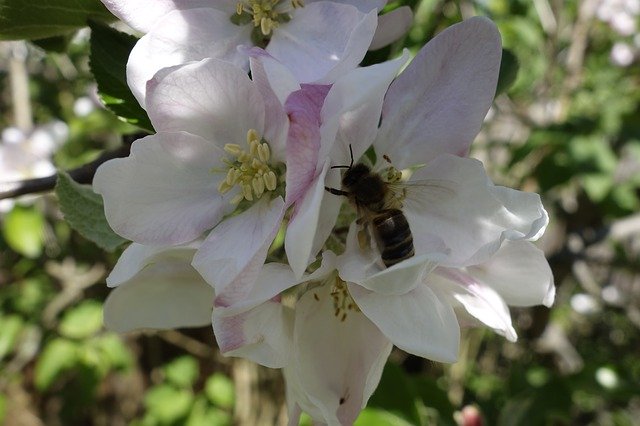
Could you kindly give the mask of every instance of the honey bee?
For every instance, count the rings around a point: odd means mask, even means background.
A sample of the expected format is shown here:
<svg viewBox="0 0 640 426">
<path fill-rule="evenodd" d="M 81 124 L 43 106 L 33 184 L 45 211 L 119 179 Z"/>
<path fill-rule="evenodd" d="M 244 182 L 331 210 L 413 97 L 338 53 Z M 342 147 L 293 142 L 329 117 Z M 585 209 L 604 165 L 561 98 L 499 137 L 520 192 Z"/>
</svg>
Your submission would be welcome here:
<svg viewBox="0 0 640 426">
<path fill-rule="evenodd" d="M 335 195 L 346 196 L 356 208 L 358 213 L 357 223 L 370 230 L 385 266 L 390 267 L 415 255 L 412 232 L 406 217 L 402 210 L 402 201 L 406 193 L 395 181 L 399 181 L 398 171 L 392 167 L 388 168 L 386 177 L 377 173 L 364 163 L 353 164 L 353 153 L 350 145 L 351 161 L 350 165 L 333 166 L 332 169 L 346 168 L 341 181 L 343 189 L 324 187 L 329 192 Z M 385 160 L 390 163 L 390 159 L 384 155 Z"/>
</svg>

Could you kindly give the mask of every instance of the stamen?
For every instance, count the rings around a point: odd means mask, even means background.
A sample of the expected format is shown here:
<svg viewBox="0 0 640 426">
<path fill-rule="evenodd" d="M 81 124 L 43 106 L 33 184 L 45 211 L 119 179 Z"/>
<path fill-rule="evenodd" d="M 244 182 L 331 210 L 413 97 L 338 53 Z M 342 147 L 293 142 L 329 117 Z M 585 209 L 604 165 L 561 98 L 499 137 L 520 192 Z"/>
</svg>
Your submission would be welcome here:
<svg viewBox="0 0 640 426">
<path fill-rule="evenodd" d="M 304 0 L 289 0 L 289 5 L 285 4 L 283 0 L 241 0 L 236 5 L 236 14 L 241 17 L 244 16 L 251 20 L 255 29 L 259 29 L 262 35 L 268 39 L 274 29 L 278 27 L 280 23 L 289 21 L 291 17 L 288 12 L 292 9 L 304 7 Z M 233 23 L 240 23 L 235 21 L 232 18 Z"/>
<path fill-rule="evenodd" d="M 350 311 L 355 312 L 361 312 L 359 308 L 348 291 L 348 287 L 345 281 L 344 281 L 336 274 L 333 286 L 331 290 L 331 294 L 334 306 L 334 316 L 340 319 L 341 323 L 345 321 Z"/>
<path fill-rule="evenodd" d="M 225 177 L 218 185 L 218 191 L 222 194 L 229 192 L 236 184 L 241 192 L 231 200 L 231 204 L 238 204 L 243 200 L 252 201 L 260 198 L 266 192 L 276 190 L 278 180 L 275 170 L 271 168 L 269 162 L 271 158 L 269 145 L 262 139 L 255 129 L 250 129 L 247 133 L 246 141 L 248 150 L 243 149 L 240 145 L 231 143 L 224 146 L 224 151 L 232 157 L 223 159 L 223 161 L 228 167 Z"/>
</svg>

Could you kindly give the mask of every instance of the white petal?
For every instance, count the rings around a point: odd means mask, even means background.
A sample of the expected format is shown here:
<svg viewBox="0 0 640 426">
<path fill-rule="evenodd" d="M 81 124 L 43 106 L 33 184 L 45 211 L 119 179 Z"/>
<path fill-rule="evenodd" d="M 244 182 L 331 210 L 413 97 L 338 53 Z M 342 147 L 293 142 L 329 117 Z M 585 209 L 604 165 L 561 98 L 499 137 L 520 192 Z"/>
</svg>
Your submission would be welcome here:
<svg viewBox="0 0 640 426">
<path fill-rule="evenodd" d="M 303 410 L 311 415 L 315 421 L 331 424 L 349 425 L 353 423 L 375 389 L 380 379 L 383 368 L 392 346 L 375 325 L 360 313 L 350 312 L 344 321 L 334 315 L 334 309 L 329 286 L 307 292 L 297 303 L 295 320 L 292 365 L 284 368 L 288 386 L 294 387 L 290 393 Z"/>
<path fill-rule="evenodd" d="M 396 346 L 412 354 L 437 361 L 450 363 L 457 361 L 460 335 L 460 331 L 454 310 L 448 302 L 443 300 L 425 285 L 420 285 L 410 292 L 397 296 L 380 295 L 354 284 L 349 284 L 349 291 L 358 306 L 367 317 L 377 325 L 380 329 Z"/>
<path fill-rule="evenodd" d="M 292 343 L 293 311 L 277 302 L 269 301 L 241 314 L 227 316 L 225 308 L 215 308 L 213 316 L 213 328 L 221 352 L 226 356 L 242 357 L 270 368 L 281 368 L 288 364 Z"/>
<path fill-rule="evenodd" d="M 338 259 L 338 269 L 341 278 L 346 281 L 356 283 L 379 294 L 388 295 L 397 295 L 404 294 L 412 290 L 421 283 L 423 276 L 435 268 L 440 260 L 444 259 L 446 254 L 438 252 L 414 256 L 388 268 L 380 267 L 380 257 L 378 252 L 370 249 L 363 250 L 359 247 L 357 235 L 359 226 L 353 223 L 349 230 L 346 250 Z"/>
<path fill-rule="evenodd" d="M 499 31 L 490 20 L 482 17 L 474 17 L 448 28 L 424 46 L 411 63 L 390 87 L 385 100 L 380 131 L 375 142 L 376 152 L 390 155 L 396 167 L 403 168 L 413 165 L 427 163 L 439 154 L 450 153 L 463 156 L 467 154 L 469 146 L 477 134 L 494 97 L 501 57 L 501 43 Z"/>
<path fill-rule="evenodd" d="M 389 0 L 340 0 L 340 3 L 351 5 L 357 8 L 363 13 L 367 13 L 375 9 L 381 11 L 387 2 Z M 327 1 L 325 0 L 305 0 L 305 4 L 310 4 L 314 2 L 321 1 Z"/>
<path fill-rule="evenodd" d="M 104 309 L 104 318 L 105 326 L 113 331 L 124 332 L 144 328 L 165 329 L 200 326 L 210 324 L 213 305 L 214 291 L 186 261 L 179 259 L 166 259 L 150 265 L 137 274 L 128 281 L 121 284 L 110 293 L 105 302 Z"/>
<path fill-rule="evenodd" d="M 517 341 L 517 335 L 512 325 L 509 310 L 503 299 L 494 290 L 487 286 L 479 284 L 470 276 L 461 271 L 448 268 L 440 268 L 433 274 L 429 275 L 425 284 L 448 300 L 453 304 L 457 301 L 469 314 L 511 341 Z"/>
<path fill-rule="evenodd" d="M 284 202 L 280 196 L 270 201 L 265 198 L 241 214 L 227 218 L 214 228 L 202 244 L 194 258 L 193 265 L 215 289 L 217 295 L 244 293 L 249 288 L 254 285 L 258 275 L 266 258 L 267 252 L 280 227 L 280 223 L 284 214 Z M 235 301 L 235 297 L 228 296 Z"/>
<path fill-rule="evenodd" d="M 173 10 L 213 6 L 212 0 L 190 0 L 188 1 L 180 0 L 101 0 L 108 9 L 116 16 L 138 31 L 147 32 L 151 30 L 161 17 Z M 217 0 L 217 8 L 229 11 L 228 16 L 231 16 L 236 0 Z"/>
<path fill-rule="evenodd" d="M 103 195 L 107 220 L 114 231 L 126 238 L 146 245 L 173 245 L 185 243 L 196 239 L 206 230 L 214 226 L 222 217 L 229 205 L 227 198 L 234 195 L 230 192 L 224 198 L 217 189 L 218 182 L 225 175 L 211 173 L 211 169 L 225 166 L 221 161 L 222 151 L 219 147 L 197 136 L 185 133 L 159 133 L 136 141 L 132 144 L 130 157 L 111 160 L 101 165 L 96 172 L 93 183 L 94 191 Z"/>
<path fill-rule="evenodd" d="M 290 22 L 283 24 L 275 30 L 266 50 L 290 69 L 300 83 L 310 83 L 314 82 L 331 83 L 342 73 L 357 66 L 365 55 L 376 28 L 377 13 L 373 11 L 365 15 L 352 6 L 333 2 L 315 2 L 294 11 Z"/>
<path fill-rule="evenodd" d="M 442 263 L 448 266 L 465 266 L 481 263 L 493 255 L 499 248 L 503 240 L 529 239 L 538 235 L 547 223 L 548 216 L 541 203 L 539 195 L 494 186 L 487 176 L 480 161 L 448 155 L 440 156 L 413 174 L 412 180 L 437 182 L 441 188 L 435 190 L 429 189 L 411 188 L 411 191 L 427 191 L 426 199 L 407 197 L 404 210 L 412 231 L 416 253 L 422 253 L 430 249 L 433 234 L 440 237 L 451 251 L 449 258 Z"/>
<path fill-rule="evenodd" d="M 237 50 L 238 45 L 250 42 L 250 27 L 246 26 L 242 27 L 232 24 L 227 14 L 212 8 L 200 8 L 185 10 L 174 10 L 163 16 L 150 31 L 138 41 L 132 50 L 127 65 L 127 81 L 129 86 L 141 105 L 145 105 L 146 84 L 160 69 L 206 58 L 216 58 L 230 62 L 244 69 L 248 69 L 248 58 Z"/>
<path fill-rule="evenodd" d="M 369 48 L 371 50 L 379 49 L 399 39 L 406 34 L 413 23 L 413 14 L 410 7 L 406 6 L 402 6 L 388 13 L 378 16 L 378 25 L 373 39 Z"/>
<path fill-rule="evenodd" d="M 468 268 L 468 272 L 473 278 L 497 291 L 507 304 L 513 306 L 530 306 L 542 304 L 549 307 L 553 304 L 555 289 L 552 272 L 543 252 L 528 241 L 505 241 L 500 249 L 495 255 L 485 262 Z"/>
<path fill-rule="evenodd" d="M 158 246 L 149 246 L 133 243 L 124 250 L 110 274 L 106 279 L 106 282 L 109 287 L 115 287 L 131 279 L 143 269 L 155 263 L 160 262 L 166 259 L 181 259 L 188 263 L 190 263 L 200 242 L 196 242 L 189 245 L 172 247 Z"/>
<path fill-rule="evenodd" d="M 242 69 L 224 61 L 213 59 L 206 59 L 199 62 L 173 68 L 159 73 L 147 84 L 147 111 L 156 131 L 186 131 L 216 142 L 221 146 L 227 143 L 246 144 L 247 130 L 254 129 L 262 136 L 264 131 L 265 115 L 264 102 L 257 88 Z"/>
<path fill-rule="evenodd" d="M 319 156 L 321 160 L 330 153 L 332 165 L 339 165 L 350 164 L 350 144 L 354 155 L 354 159 L 358 159 L 369 147 L 376 134 L 383 100 L 390 83 L 400 69 L 408 59 L 408 50 L 402 56 L 394 60 L 366 67 L 358 68 L 346 74 L 334 83 L 325 100 L 321 113 L 321 148 Z"/>
<path fill-rule="evenodd" d="M 338 197 L 330 195 L 325 189 L 325 185 L 331 186 L 337 184 L 337 174 L 325 181 L 328 169 L 328 162 L 322 172 L 310 186 L 303 198 L 296 204 L 294 213 L 287 227 L 285 238 L 285 248 L 288 260 L 297 277 L 301 277 L 309 263 L 313 261 L 317 253 L 329 236 L 337 218 L 342 200 Z"/>
</svg>

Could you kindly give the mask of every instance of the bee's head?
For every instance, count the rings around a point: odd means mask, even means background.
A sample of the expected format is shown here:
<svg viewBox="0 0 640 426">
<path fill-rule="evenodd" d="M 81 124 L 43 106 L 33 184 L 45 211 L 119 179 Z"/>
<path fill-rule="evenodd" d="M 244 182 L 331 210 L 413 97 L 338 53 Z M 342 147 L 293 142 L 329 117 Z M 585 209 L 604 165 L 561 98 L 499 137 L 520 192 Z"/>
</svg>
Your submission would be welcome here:
<svg viewBox="0 0 640 426">
<path fill-rule="evenodd" d="M 347 188 L 351 188 L 359 182 L 363 178 L 371 173 L 370 169 L 367 165 L 360 163 L 348 168 L 344 174 L 342 178 L 342 185 Z"/>
</svg>

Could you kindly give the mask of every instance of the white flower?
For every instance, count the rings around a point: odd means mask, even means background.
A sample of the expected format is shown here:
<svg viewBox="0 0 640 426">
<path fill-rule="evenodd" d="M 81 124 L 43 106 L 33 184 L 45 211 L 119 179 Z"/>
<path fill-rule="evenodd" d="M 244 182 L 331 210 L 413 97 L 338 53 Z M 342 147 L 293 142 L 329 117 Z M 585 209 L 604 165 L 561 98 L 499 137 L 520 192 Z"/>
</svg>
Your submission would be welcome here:
<svg viewBox="0 0 640 426">
<path fill-rule="evenodd" d="M 254 46 L 265 47 L 269 53 L 288 67 L 299 81 L 304 83 L 316 81 L 332 82 L 344 72 L 355 67 L 363 58 L 369 46 L 380 47 L 403 34 L 408 28 L 413 17 L 407 7 L 400 8 L 381 21 L 383 30 L 376 32 L 378 11 L 386 4 L 384 0 L 327 1 L 309 0 L 242 0 L 155 1 L 102 0 L 104 4 L 116 15 L 135 28 L 147 33 L 134 47 L 127 66 L 127 77 L 130 88 L 141 104 L 145 105 L 145 84 L 157 71 L 165 67 L 210 57 L 223 59 L 248 69 L 248 57 L 238 46 Z"/>
</svg>

